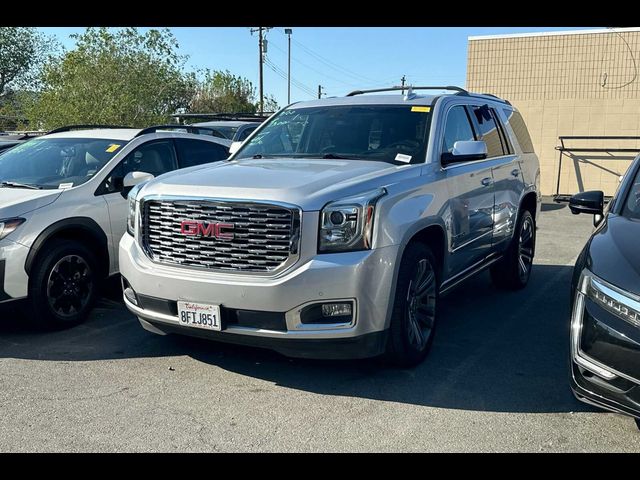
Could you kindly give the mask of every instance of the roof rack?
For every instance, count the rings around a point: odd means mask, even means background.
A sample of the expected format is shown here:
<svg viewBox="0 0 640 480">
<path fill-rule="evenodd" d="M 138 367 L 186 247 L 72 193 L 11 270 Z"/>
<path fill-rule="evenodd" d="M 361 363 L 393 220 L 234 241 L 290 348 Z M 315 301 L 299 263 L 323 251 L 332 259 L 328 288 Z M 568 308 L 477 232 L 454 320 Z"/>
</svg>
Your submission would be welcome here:
<svg viewBox="0 0 640 480">
<path fill-rule="evenodd" d="M 7 131 L 0 134 L 0 140 L 6 139 L 8 136 L 12 140 L 24 140 L 39 136 L 45 135 L 48 132 L 40 131 Z"/>
<path fill-rule="evenodd" d="M 499 101 L 503 102 L 509 105 L 511 105 L 511 103 L 507 100 L 501 98 L 496 95 L 488 93 L 476 94 L 472 93 L 471 95 L 476 96 L 488 96 L 494 98 Z"/>
<path fill-rule="evenodd" d="M 158 125 L 149 127 L 141 130 L 134 138 L 147 134 L 154 133 L 158 131 L 169 130 L 183 130 L 191 134 L 209 134 L 216 137 L 227 139 L 220 131 L 212 127 L 184 125 L 178 124 L 168 124 L 164 125 Z"/>
<path fill-rule="evenodd" d="M 351 92 L 346 95 L 347 97 L 369 93 L 383 92 L 390 91 L 405 90 L 409 91 L 414 90 L 450 90 L 457 91 L 457 95 L 469 95 L 468 91 L 460 87 L 454 86 L 394 86 L 385 88 L 364 90 L 356 90 Z"/>
<path fill-rule="evenodd" d="M 128 126 L 112 125 L 87 124 L 80 124 L 78 125 L 72 125 L 60 127 L 47 132 L 49 134 L 65 132 L 73 130 L 96 129 L 126 129 L 133 128 Z"/>
<path fill-rule="evenodd" d="M 274 112 L 264 112 L 262 115 L 255 113 L 234 112 L 236 113 L 193 113 L 175 114 L 171 115 L 172 118 L 176 118 L 179 120 L 182 118 L 187 118 L 191 119 L 196 118 L 218 120 L 247 121 L 263 121 L 269 118 Z"/>
</svg>

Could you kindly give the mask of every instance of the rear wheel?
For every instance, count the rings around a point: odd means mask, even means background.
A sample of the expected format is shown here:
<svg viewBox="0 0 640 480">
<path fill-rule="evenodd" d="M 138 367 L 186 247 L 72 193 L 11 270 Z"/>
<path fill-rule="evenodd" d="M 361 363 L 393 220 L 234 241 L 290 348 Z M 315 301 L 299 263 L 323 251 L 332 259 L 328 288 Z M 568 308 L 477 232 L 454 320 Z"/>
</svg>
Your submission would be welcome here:
<svg viewBox="0 0 640 480">
<path fill-rule="evenodd" d="M 530 212 L 526 210 L 522 210 L 519 215 L 517 224 L 511 244 L 505 254 L 504 258 L 491 267 L 491 277 L 494 284 L 500 288 L 514 290 L 522 289 L 527 285 L 532 269 L 535 250 L 535 241 L 536 237 L 535 222 Z"/>
<path fill-rule="evenodd" d="M 55 240 L 45 246 L 33 267 L 29 289 L 29 319 L 32 324 L 39 327 L 60 328 L 69 327 L 84 321 L 92 307 L 95 300 L 98 287 L 98 270 L 95 255 L 88 249 L 81 244 L 73 241 Z"/>
<path fill-rule="evenodd" d="M 409 245 L 404 253 L 398 276 L 386 354 L 387 359 L 393 364 L 404 367 L 411 367 L 420 363 L 427 355 L 432 345 L 436 322 L 436 310 L 439 284 L 437 264 L 430 248 L 422 243 L 415 243 Z"/>
</svg>

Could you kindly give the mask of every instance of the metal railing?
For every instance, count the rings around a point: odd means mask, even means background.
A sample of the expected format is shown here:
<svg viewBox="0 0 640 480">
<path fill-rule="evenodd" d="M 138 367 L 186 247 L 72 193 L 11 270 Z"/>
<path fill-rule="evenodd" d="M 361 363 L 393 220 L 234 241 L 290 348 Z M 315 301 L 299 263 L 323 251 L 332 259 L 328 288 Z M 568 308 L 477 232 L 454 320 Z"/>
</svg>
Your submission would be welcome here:
<svg viewBox="0 0 640 480">
<path fill-rule="evenodd" d="M 574 194 L 560 194 L 560 188 L 562 169 L 562 161 L 565 156 L 576 160 L 574 153 L 631 153 L 636 154 L 640 153 L 640 148 L 601 147 L 584 147 L 580 146 L 574 147 L 570 147 L 565 144 L 565 141 L 576 140 L 603 140 L 608 141 L 621 140 L 626 141 L 633 140 L 640 141 L 640 136 L 558 136 L 560 144 L 554 148 L 559 152 L 559 160 L 556 187 L 556 191 L 553 197 L 555 201 L 567 201 Z M 619 160 L 619 158 L 611 157 L 610 160 Z M 611 173 L 616 173 L 610 170 L 604 169 Z"/>
</svg>

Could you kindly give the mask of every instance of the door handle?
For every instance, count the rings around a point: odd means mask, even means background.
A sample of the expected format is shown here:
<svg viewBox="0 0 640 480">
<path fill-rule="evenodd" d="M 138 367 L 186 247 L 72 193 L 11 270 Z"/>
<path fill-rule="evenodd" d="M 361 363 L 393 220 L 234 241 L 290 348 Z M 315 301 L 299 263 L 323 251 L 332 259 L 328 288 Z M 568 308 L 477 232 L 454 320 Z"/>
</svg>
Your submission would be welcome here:
<svg viewBox="0 0 640 480">
<path fill-rule="evenodd" d="M 520 173 L 521 172 L 517 169 L 515 169 L 511 171 L 511 175 L 515 177 L 518 177 Z"/>
<path fill-rule="evenodd" d="M 481 180 L 481 184 L 484 186 L 489 186 L 493 184 L 493 179 L 490 177 L 486 177 Z"/>
</svg>

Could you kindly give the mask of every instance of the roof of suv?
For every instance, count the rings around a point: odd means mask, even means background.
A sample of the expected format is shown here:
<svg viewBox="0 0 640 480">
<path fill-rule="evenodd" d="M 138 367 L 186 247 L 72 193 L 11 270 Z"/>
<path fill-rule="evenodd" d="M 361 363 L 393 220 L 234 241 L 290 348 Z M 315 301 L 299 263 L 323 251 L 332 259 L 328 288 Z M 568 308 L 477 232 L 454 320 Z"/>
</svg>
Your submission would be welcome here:
<svg viewBox="0 0 640 480">
<path fill-rule="evenodd" d="M 410 98 L 406 100 L 404 95 L 399 92 L 394 94 L 364 94 L 341 97 L 333 97 L 300 102 L 290 105 L 297 107 L 331 106 L 344 105 L 431 105 L 436 97 L 445 96 L 454 96 L 458 97 L 458 95 L 446 93 L 438 94 L 415 94 Z M 504 100 L 487 95 L 470 92 L 468 95 L 460 95 L 459 98 L 480 99 L 492 102 L 504 103 Z"/>
<path fill-rule="evenodd" d="M 97 129 L 75 130 L 49 134 L 45 136 L 48 138 L 100 138 L 116 140 L 131 141 L 142 129 L 132 129 L 134 128 L 122 129 L 114 128 L 116 129 Z"/>
<path fill-rule="evenodd" d="M 296 108 L 300 106 L 305 107 L 336 105 L 352 105 L 375 104 L 383 104 L 387 105 L 391 104 L 404 105 L 430 105 L 438 95 L 416 95 L 406 101 L 404 96 L 398 92 L 397 94 L 375 95 L 368 94 L 342 97 L 337 97 L 318 99 L 295 103 Z"/>
<path fill-rule="evenodd" d="M 213 127 L 220 126 L 239 127 L 243 125 L 249 124 L 258 126 L 262 123 L 258 121 L 245 121 L 223 120 L 217 120 L 213 121 L 208 121 L 200 122 L 192 124 L 194 126 L 209 126 Z"/>
</svg>

